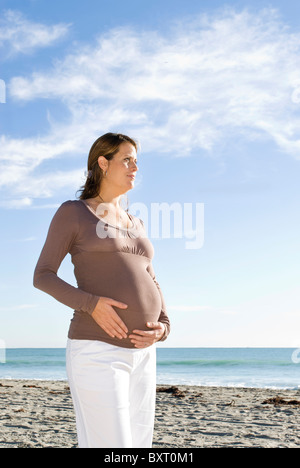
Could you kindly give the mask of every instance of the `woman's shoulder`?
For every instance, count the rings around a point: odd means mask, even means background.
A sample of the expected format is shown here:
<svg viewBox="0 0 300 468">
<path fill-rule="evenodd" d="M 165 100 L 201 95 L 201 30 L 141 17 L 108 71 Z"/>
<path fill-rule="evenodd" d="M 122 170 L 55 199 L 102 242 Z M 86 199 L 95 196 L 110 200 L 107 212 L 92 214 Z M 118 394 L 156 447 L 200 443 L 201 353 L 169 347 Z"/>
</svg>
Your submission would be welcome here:
<svg viewBox="0 0 300 468">
<path fill-rule="evenodd" d="M 59 207 L 60 210 L 61 208 L 66 210 L 69 209 L 74 209 L 78 207 L 81 203 L 81 200 L 67 200 L 63 202 L 62 202 L 60 206 Z"/>
<path fill-rule="evenodd" d="M 59 205 L 56 211 L 55 215 L 56 219 L 58 217 L 62 219 L 69 220 L 71 217 L 74 218 L 75 213 L 77 217 L 77 215 L 80 205 L 81 205 L 80 200 L 66 200 Z"/>
</svg>

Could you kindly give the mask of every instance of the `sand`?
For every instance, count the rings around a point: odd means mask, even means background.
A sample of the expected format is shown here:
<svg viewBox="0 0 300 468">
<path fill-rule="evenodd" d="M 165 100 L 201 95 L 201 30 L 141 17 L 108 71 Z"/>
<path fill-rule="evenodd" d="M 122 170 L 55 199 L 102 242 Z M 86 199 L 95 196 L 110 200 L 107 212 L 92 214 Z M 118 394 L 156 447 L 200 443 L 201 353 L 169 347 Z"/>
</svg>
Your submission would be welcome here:
<svg viewBox="0 0 300 468">
<path fill-rule="evenodd" d="M 172 387 L 159 385 L 157 389 L 157 401 L 153 448 L 220 448 L 224 447 L 293 448 L 300 447 L 300 391 L 236 388 L 181 386 Z M 76 448 L 77 444 L 75 418 L 68 383 L 61 381 L 44 381 L 0 380 L 0 448 Z"/>
</svg>

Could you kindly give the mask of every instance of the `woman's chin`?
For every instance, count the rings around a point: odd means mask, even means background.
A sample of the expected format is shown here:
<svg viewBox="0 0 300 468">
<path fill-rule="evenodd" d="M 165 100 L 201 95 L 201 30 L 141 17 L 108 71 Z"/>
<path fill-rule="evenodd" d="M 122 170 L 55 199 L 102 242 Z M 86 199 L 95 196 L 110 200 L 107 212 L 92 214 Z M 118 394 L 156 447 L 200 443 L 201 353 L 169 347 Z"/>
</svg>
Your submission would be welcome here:
<svg viewBox="0 0 300 468">
<path fill-rule="evenodd" d="M 136 181 L 129 179 L 129 181 L 127 185 L 129 188 L 130 189 L 134 188 L 134 182 Z"/>
</svg>

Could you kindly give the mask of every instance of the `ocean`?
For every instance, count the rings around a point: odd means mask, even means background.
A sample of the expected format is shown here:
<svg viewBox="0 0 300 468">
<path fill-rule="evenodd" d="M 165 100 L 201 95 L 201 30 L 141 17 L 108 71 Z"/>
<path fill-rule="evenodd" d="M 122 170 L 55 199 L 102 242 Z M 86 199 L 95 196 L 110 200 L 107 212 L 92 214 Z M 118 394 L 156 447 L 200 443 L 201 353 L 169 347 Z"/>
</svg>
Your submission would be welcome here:
<svg viewBox="0 0 300 468">
<path fill-rule="evenodd" d="M 285 389 L 300 389 L 300 350 L 289 348 L 157 348 L 157 384 L 243 387 Z M 0 361 L 0 379 L 60 380 L 66 380 L 65 361 L 65 349 L 57 348 L 24 348 L 22 349 L 6 349 Z"/>
</svg>

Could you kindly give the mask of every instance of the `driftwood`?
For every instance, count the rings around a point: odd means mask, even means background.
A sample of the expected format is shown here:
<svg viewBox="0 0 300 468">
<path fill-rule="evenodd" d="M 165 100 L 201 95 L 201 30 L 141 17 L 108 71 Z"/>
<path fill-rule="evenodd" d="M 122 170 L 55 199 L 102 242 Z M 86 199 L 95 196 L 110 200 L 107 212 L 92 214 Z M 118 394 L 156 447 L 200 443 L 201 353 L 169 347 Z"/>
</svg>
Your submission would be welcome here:
<svg viewBox="0 0 300 468">
<path fill-rule="evenodd" d="M 173 396 L 181 398 L 186 396 L 186 394 L 180 390 L 179 389 L 179 388 L 175 386 L 170 386 L 172 387 L 158 387 L 156 391 L 159 392 L 171 393 Z"/>
<path fill-rule="evenodd" d="M 277 396 L 276 397 L 268 399 L 262 402 L 262 404 L 273 404 L 276 406 L 289 405 L 300 406 L 300 401 L 296 400 L 286 400 L 281 397 Z"/>
</svg>

